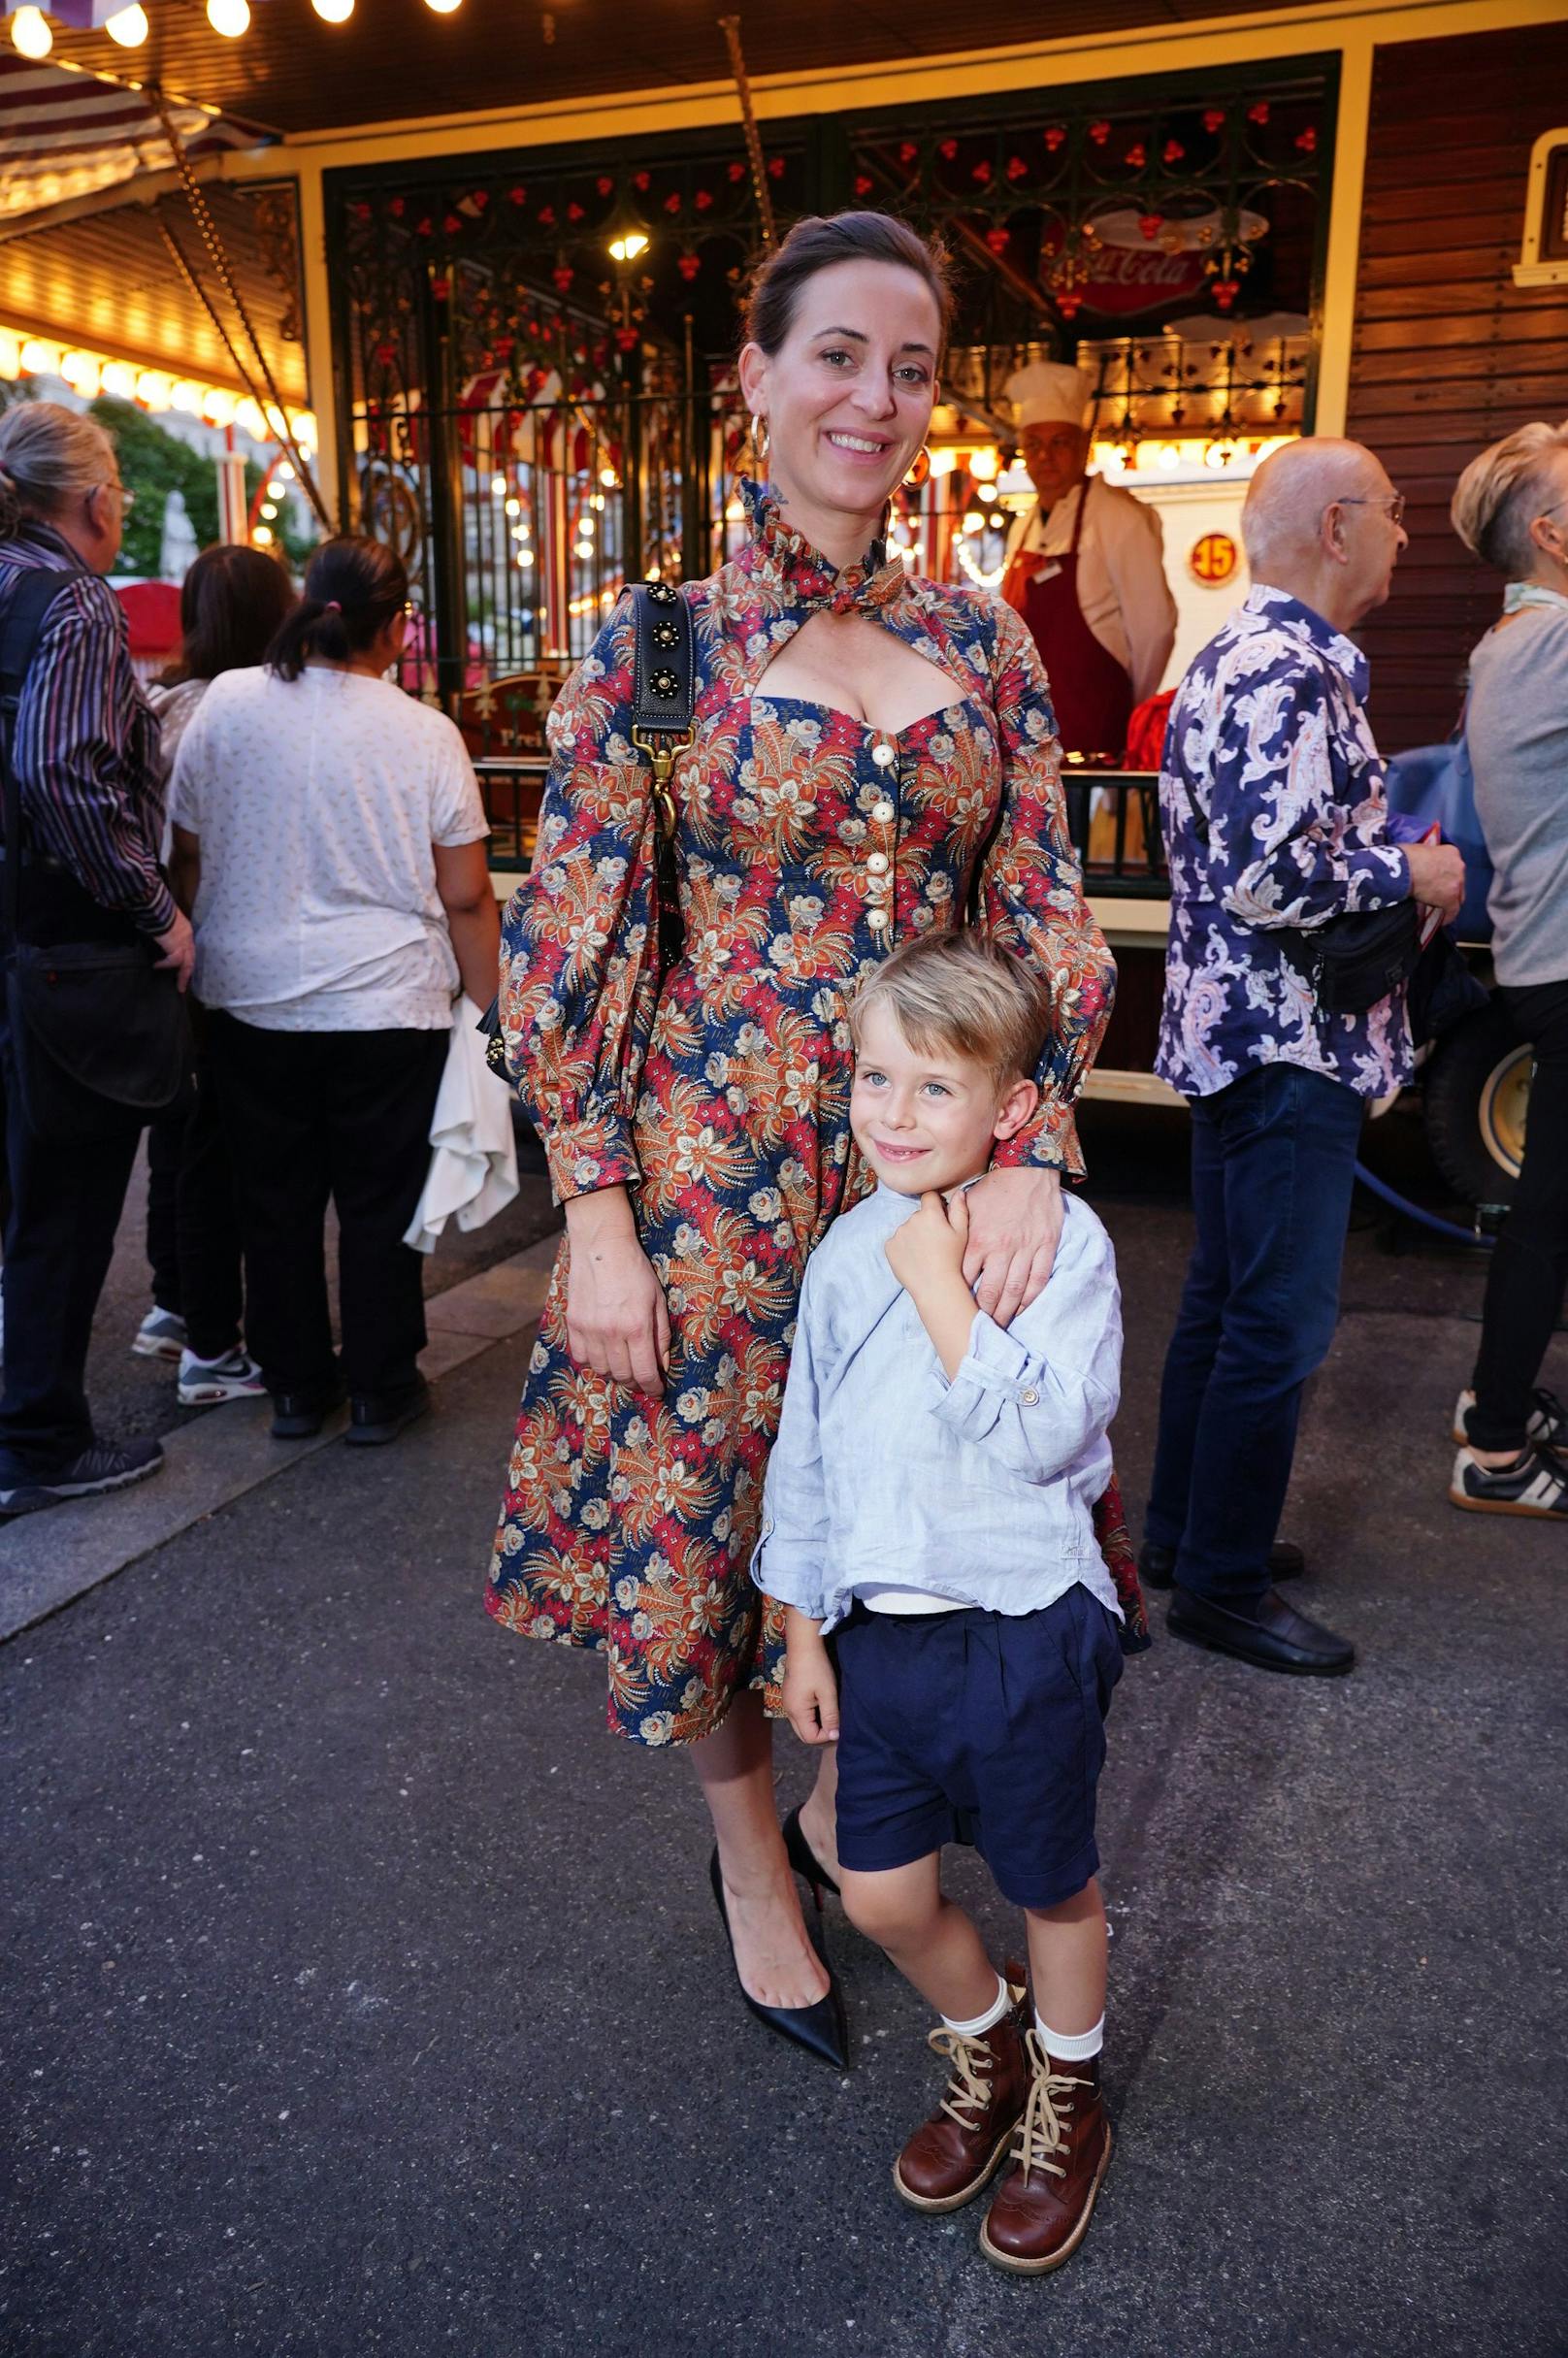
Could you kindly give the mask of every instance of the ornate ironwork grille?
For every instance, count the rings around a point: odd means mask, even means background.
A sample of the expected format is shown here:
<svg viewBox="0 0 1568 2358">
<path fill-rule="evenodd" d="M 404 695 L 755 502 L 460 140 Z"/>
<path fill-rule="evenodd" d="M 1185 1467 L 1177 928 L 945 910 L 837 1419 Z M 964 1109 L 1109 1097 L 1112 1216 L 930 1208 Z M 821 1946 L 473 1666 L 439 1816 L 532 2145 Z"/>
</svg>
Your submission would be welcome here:
<svg viewBox="0 0 1568 2358">
<path fill-rule="evenodd" d="M 392 540 L 408 561 L 419 617 L 410 639 L 408 684 L 459 713 L 480 752 L 536 744 L 548 700 L 628 576 L 707 571 L 738 529 L 732 488 L 746 426 L 733 380 L 738 297 L 760 242 L 740 130 L 588 150 L 561 148 L 329 175 L 327 208 L 350 523 Z M 1325 233 L 1333 90 L 1330 61 L 1086 92 L 1015 92 L 989 105 L 766 126 L 770 193 L 781 227 L 806 211 L 876 205 L 944 233 L 958 260 L 961 303 L 946 382 L 974 429 L 1007 441 L 1002 385 L 1023 360 L 1083 353 L 1101 369 L 1100 429 L 1124 436 L 1231 416 L 1240 430 L 1282 431 L 1310 420 L 1312 333 Z M 943 570 L 995 553 L 998 509 L 987 486 L 960 473 L 931 482 L 902 524 L 912 561 Z M 1239 331 L 1262 310 L 1287 326 L 1255 345 Z M 1211 333 L 1212 366 L 1191 322 Z M 1217 369 L 1232 391 L 1215 407 Z"/>
</svg>

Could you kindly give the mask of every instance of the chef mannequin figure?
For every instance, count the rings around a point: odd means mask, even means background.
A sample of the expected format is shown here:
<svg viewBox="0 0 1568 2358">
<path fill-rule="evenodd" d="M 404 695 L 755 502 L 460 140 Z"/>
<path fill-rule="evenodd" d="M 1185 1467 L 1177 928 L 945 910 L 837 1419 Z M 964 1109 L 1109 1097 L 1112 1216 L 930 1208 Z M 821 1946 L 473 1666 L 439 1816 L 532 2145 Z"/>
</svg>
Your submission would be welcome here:
<svg viewBox="0 0 1568 2358">
<path fill-rule="evenodd" d="M 1063 751 L 1123 757 L 1130 711 L 1158 689 L 1174 642 L 1178 613 L 1163 571 L 1161 524 L 1156 512 L 1130 493 L 1086 474 L 1092 387 L 1077 368 L 1037 362 L 1014 374 L 1005 389 L 1018 411 L 1024 461 L 1039 503 L 1014 524 L 1001 594 L 1028 621 L 1045 665 Z"/>
</svg>

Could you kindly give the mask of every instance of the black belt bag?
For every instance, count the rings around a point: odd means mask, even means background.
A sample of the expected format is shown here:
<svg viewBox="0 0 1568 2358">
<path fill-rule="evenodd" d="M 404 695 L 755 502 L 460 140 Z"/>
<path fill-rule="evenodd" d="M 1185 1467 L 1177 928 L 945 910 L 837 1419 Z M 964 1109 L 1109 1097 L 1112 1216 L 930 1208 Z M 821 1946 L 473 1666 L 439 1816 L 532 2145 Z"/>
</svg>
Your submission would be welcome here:
<svg viewBox="0 0 1568 2358">
<path fill-rule="evenodd" d="M 147 1117 L 170 1105 L 181 1087 L 189 1046 L 185 1011 L 173 974 L 158 972 L 147 949 L 91 942 L 40 946 L 16 943 L 5 966 L 5 1003 L 16 1084 L 29 1127 L 46 1139 L 85 1142 L 117 1118 Z"/>
<path fill-rule="evenodd" d="M 1420 955 L 1421 907 L 1411 899 L 1374 910 L 1343 915 L 1313 931 L 1291 930 L 1273 933 L 1285 957 L 1306 978 L 1322 1010 L 1331 1015 L 1363 1013 L 1410 982 Z"/>
<path fill-rule="evenodd" d="M 11 756 L 16 708 L 44 615 L 66 576 L 43 569 L 25 573 L 17 584 L 0 637 L 0 758 L 4 765 L 3 920 L 7 945 L 4 972 L 5 1006 L 14 1074 L 27 1123 L 40 1136 L 61 1143 L 84 1142 L 126 1119 L 149 1117 L 171 1103 L 182 1084 L 190 1043 L 185 1009 L 173 973 L 158 970 L 152 946 L 125 926 L 126 939 L 28 940 L 35 897 L 51 933 L 68 929 L 68 903 L 78 896 L 72 879 L 40 868 L 32 872 L 24 895 L 21 870 L 32 866 L 22 848 L 20 785 Z M 103 935 L 107 913 L 87 901 L 82 932 Z"/>
</svg>

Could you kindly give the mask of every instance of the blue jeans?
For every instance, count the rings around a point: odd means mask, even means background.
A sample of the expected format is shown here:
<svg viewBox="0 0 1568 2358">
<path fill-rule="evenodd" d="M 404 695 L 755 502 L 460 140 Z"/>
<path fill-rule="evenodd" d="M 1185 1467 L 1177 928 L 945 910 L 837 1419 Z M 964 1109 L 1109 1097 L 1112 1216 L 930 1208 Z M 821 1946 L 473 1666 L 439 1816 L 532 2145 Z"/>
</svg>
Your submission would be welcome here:
<svg viewBox="0 0 1568 2358">
<path fill-rule="evenodd" d="M 1363 1107 L 1352 1089 L 1293 1065 L 1279 1063 L 1254 1070 L 1217 1094 L 1192 1101 L 1192 1176 L 1196 1240 L 1163 1373 L 1155 1468 L 1145 1528 L 1146 1539 L 1177 1551 L 1175 1583 L 1192 1593 L 1225 1601 L 1260 1596 L 1269 1585 L 1267 1565 L 1290 1480 L 1303 1387 L 1327 1353 L 1337 1321 L 1340 1273 Z"/>
</svg>

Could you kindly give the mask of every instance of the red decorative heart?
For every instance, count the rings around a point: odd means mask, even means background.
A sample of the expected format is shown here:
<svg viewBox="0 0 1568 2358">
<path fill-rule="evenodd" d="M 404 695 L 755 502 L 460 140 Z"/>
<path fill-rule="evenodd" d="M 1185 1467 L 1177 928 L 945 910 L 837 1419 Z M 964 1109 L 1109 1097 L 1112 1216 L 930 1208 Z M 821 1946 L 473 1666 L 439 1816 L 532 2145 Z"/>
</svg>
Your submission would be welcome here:
<svg viewBox="0 0 1568 2358">
<path fill-rule="evenodd" d="M 958 141 L 950 139 L 939 143 L 938 152 L 944 160 L 951 161 L 956 157 L 958 150 Z"/>
<path fill-rule="evenodd" d="M 1318 140 L 1317 129 L 1313 126 L 1307 126 L 1297 136 L 1294 143 L 1297 149 L 1308 154 L 1315 152 Z"/>
<path fill-rule="evenodd" d="M 639 330 L 630 327 L 624 327 L 616 331 L 615 340 L 618 348 L 624 353 L 629 353 L 636 349 L 640 340 Z"/>
<path fill-rule="evenodd" d="M 699 275 L 702 265 L 700 255 L 693 253 L 686 253 L 679 256 L 677 267 L 682 278 L 690 282 Z"/>
<path fill-rule="evenodd" d="M 785 163 L 783 156 L 774 156 L 768 159 L 767 168 L 768 176 L 775 180 L 779 179 L 784 175 Z"/>
<path fill-rule="evenodd" d="M 1147 161 L 1147 151 L 1143 143 L 1139 142 L 1127 150 L 1125 157 L 1127 165 L 1134 169 L 1142 169 Z"/>
<path fill-rule="evenodd" d="M 607 176 L 601 176 L 597 181 L 597 193 L 603 198 L 606 198 L 612 194 L 614 185 L 613 180 Z"/>
<path fill-rule="evenodd" d="M 1091 139 L 1097 145 L 1103 146 L 1109 138 L 1111 126 L 1108 121 L 1098 121 L 1091 124 L 1089 130 Z"/>
<path fill-rule="evenodd" d="M 1061 294 L 1057 299 L 1058 309 L 1063 317 L 1070 319 L 1074 317 L 1081 307 L 1082 298 L 1075 293 L 1068 292 Z"/>
<path fill-rule="evenodd" d="M 1006 177 L 1011 181 L 1015 181 L 1026 176 L 1028 167 L 1024 159 L 1015 155 L 1008 159 L 1006 167 Z"/>
<path fill-rule="evenodd" d="M 982 160 L 973 167 L 972 178 L 981 185 L 988 185 L 993 178 L 993 166 L 988 160 Z"/>
<path fill-rule="evenodd" d="M 856 198 L 864 198 L 871 193 L 874 185 L 873 181 L 867 175 L 857 176 L 853 183 L 853 190 Z"/>
<path fill-rule="evenodd" d="M 508 201 L 515 206 L 520 207 L 526 203 L 527 197 L 527 190 L 525 186 L 512 186 L 508 191 Z"/>
<path fill-rule="evenodd" d="M 1047 128 L 1043 136 L 1048 149 L 1054 153 L 1064 144 L 1067 134 L 1063 126 L 1054 125 Z M 1108 135 L 1109 125 L 1097 127 L 1101 137 Z"/>
<path fill-rule="evenodd" d="M 540 224 L 547 227 L 554 227 L 556 220 L 556 214 L 553 206 L 546 206 L 541 208 L 538 217 Z"/>
<path fill-rule="evenodd" d="M 553 283 L 563 292 L 568 291 L 573 282 L 575 273 L 570 266 L 560 265 L 552 273 Z"/>
<path fill-rule="evenodd" d="M 911 142 L 906 142 L 900 145 L 898 151 L 898 160 L 901 165 L 906 167 L 914 162 L 918 155 L 918 146 Z"/>
<path fill-rule="evenodd" d="M 738 161 L 732 161 L 728 167 L 728 179 L 733 183 L 737 183 L 745 175 L 745 165 Z"/>
<path fill-rule="evenodd" d="M 678 191 L 671 191 L 664 201 L 664 211 L 672 215 L 676 214 L 681 211 L 683 199 Z"/>
<path fill-rule="evenodd" d="M 699 212 L 704 212 L 712 207 L 714 200 L 712 192 L 705 188 L 700 188 L 696 191 L 694 200 L 696 208 Z"/>
<path fill-rule="evenodd" d="M 999 257 L 1006 249 L 1010 242 L 1010 232 L 1004 227 L 997 226 L 993 228 L 986 233 L 986 243 L 992 253 Z"/>
<path fill-rule="evenodd" d="M 1162 160 L 1168 166 L 1184 159 L 1186 151 L 1181 143 L 1173 139 L 1167 141 L 1162 150 Z"/>
<path fill-rule="evenodd" d="M 1257 102 L 1248 109 L 1248 119 L 1261 126 L 1270 120 L 1270 106 L 1267 100 Z"/>
<path fill-rule="evenodd" d="M 634 186 L 640 192 L 645 192 L 650 184 L 650 174 L 645 171 L 640 171 L 634 176 Z"/>
<path fill-rule="evenodd" d="M 1224 311 L 1229 310 L 1240 291 L 1239 281 L 1228 278 L 1215 280 L 1212 290 L 1217 305 Z"/>
<path fill-rule="evenodd" d="M 584 216 L 584 209 L 574 201 L 569 204 L 568 211 L 568 219 L 572 222 L 580 221 Z"/>
<path fill-rule="evenodd" d="M 1212 136 L 1218 133 L 1224 126 L 1226 119 L 1225 112 L 1219 109 L 1211 109 L 1205 112 L 1202 119 L 1205 132 Z"/>
<path fill-rule="evenodd" d="M 394 218 L 402 218 L 406 211 L 406 200 L 400 196 L 396 196 L 389 200 L 388 211 Z"/>
<path fill-rule="evenodd" d="M 450 282 L 449 278 L 442 277 L 432 279 L 431 290 L 435 299 L 439 301 L 444 301 L 450 292 Z"/>
</svg>

